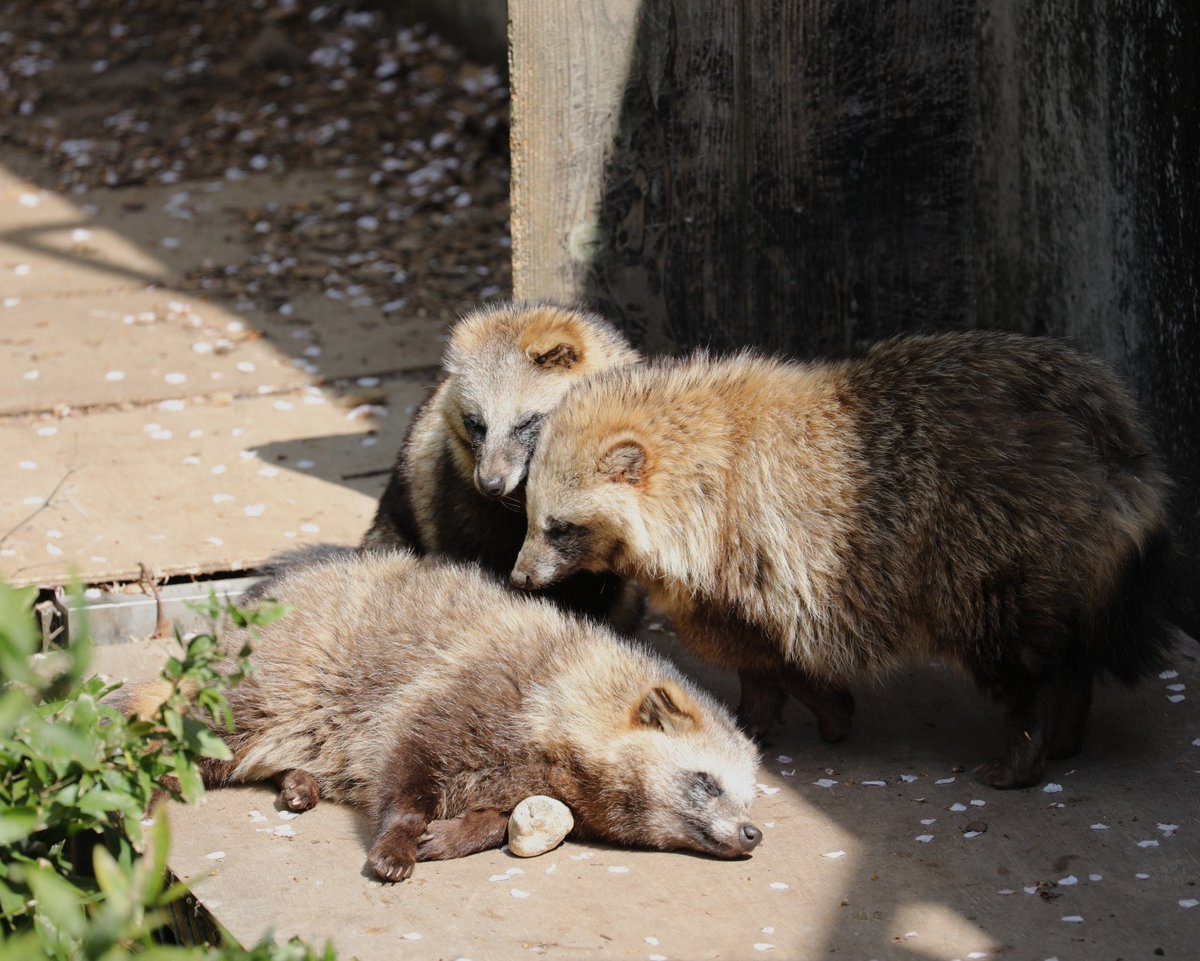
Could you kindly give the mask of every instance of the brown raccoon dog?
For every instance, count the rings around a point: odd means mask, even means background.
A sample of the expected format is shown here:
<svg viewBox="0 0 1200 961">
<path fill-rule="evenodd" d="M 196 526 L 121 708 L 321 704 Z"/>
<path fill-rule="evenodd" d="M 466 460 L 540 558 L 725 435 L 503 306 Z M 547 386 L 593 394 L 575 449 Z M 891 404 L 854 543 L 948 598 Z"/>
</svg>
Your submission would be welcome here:
<svg viewBox="0 0 1200 961">
<path fill-rule="evenodd" d="M 998 788 L 1039 782 L 1046 758 L 1069 756 L 1081 746 L 1094 675 L 1108 673 L 1129 684 L 1157 665 L 1172 633 L 1164 614 L 1170 553 L 1165 502 L 1168 488 L 1127 391 L 1103 364 L 1049 340 L 976 332 L 889 340 L 853 361 L 801 364 L 742 354 L 720 360 L 701 355 L 606 373 L 573 391 L 548 419 L 527 480 L 528 535 L 511 577 L 517 587 L 540 588 L 578 570 L 610 571 L 639 580 L 697 653 L 739 672 L 743 692 L 738 716 L 752 733 L 762 733 L 776 718 L 789 691 L 813 710 L 825 740 L 840 739 L 849 725 L 854 704 L 844 681 L 858 673 L 876 674 L 907 657 L 931 655 L 960 664 L 1005 707 L 1004 755 L 978 769 L 979 780 Z"/>
<path fill-rule="evenodd" d="M 308 810 L 322 797 L 355 805 L 374 818 L 375 834 L 368 861 L 379 877 L 394 881 L 409 877 L 416 861 L 457 858 L 502 844 L 512 808 L 530 794 L 560 798 L 575 814 L 574 836 L 656 849 L 690 849 L 723 858 L 741 857 L 755 848 L 762 834 L 747 818 L 755 794 L 756 750 L 725 709 L 666 662 L 599 625 L 568 615 L 544 600 L 518 595 L 474 567 L 395 551 L 371 552 L 288 570 L 264 592 L 291 609 L 252 643 L 255 672 L 229 695 L 236 733 L 220 732 L 233 752 L 231 761 L 206 761 L 201 773 L 207 786 L 269 779 L 281 787 L 283 804 L 295 811 Z M 149 685 L 129 697 L 126 710 L 140 715 L 153 710 L 157 686 Z M 232 631 L 225 643 L 237 650 L 245 638 Z"/>
<path fill-rule="evenodd" d="M 503 579 L 508 576 L 526 534 L 522 484 L 545 416 L 572 385 L 587 375 L 615 366 L 638 362 L 640 358 L 617 331 L 601 318 L 579 310 L 550 304 L 512 304 L 475 310 L 453 328 L 444 364 L 448 376 L 416 413 L 362 549 L 401 547 L 478 563 Z M 642 595 L 615 575 L 582 572 L 558 584 L 548 596 L 568 609 L 607 621 L 624 634 L 633 632 L 641 615 Z"/>
</svg>

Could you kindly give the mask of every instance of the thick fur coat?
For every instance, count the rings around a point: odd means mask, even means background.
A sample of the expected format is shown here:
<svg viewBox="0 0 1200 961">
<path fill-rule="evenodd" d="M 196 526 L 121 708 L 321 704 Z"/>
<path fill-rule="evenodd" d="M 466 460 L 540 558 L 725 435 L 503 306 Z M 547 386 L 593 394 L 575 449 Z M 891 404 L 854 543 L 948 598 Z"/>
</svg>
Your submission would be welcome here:
<svg viewBox="0 0 1200 961">
<path fill-rule="evenodd" d="M 932 656 L 959 663 L 1006 706 L 1006 753 L 978 770 L 981 780 L 998 787 L 1029 785 L 1040 779 L 1046 756 L 1067 756 L 1079 748 L 1096 673 L 1132 682 L 1156 666 L 1172 631 L 1165 617 L 1170 568 L 1166 481 L 1128 393 L 1105 365 L 1050 340 L 977 332 L 883 341 L 858 360 L 806 364 L 742 355 L 668 360 L 602 375 L 572 393 L 548 420 L 527 483 L 529 531 L 512 576 L 516 585 L 539 588 L 577 570 L 609 570 L 640 581 L 696 651 L 741 673 L 743 722 L 759 733 L 773 721 L 788 690 L 811 707 L 827 740 L 842 737 L 854 706 L 844 682 L 858 674 L 879 674 L 906 657 Z"/>
<path fill-rule="evenodd" d="M 524 484 L 528 463 L 537 444 L 543 419 L 573 384 L 598 371 L 640 361 L 640 357 L 611 325 L 591 313 L 551 304 L 513 304 L 480 309 L 465 317 L 452 331 L 444 364 L 446 377 L 416 413 L 362 548 L 367 549 L 402 547 L 476 563 L 506 579 L 525 536 Z M 643 596 L 615 575 L 583 572 L 553 587 L 548 596 L 565 608 L 607 621 L 624 634 L 633 632 L 641 615 Z"/>
<path fill-rule="evenodd" d="M 263 592 L 286 605 L 290 611 L 252 640 L 255 672 L 229 695 L 237 730 L 224 736 L 234 756 L 201 768 L 207 785 L 272 779 L 293 811 L 311 808 L 320 797 L 353 804 L 370 814 L 377 828 L 368 863 L 385 880 L 408 878 L 416 861 L 458 857 L 502 844 L 512 808 L 528 795 L 556 796 L 573 810 L 576 836 L 658 849 L 687 848 L 720 857 L 738 857 L 752 850 L 762 835 L 747 819 L 755 792 L 756 750 L 725 709 L 663 660 L 588 621 L 569 616 L 545 600 L 522 597 L 486 577 L 476 568 L 397 551 L 366 553 L 287 570 Z M 127 708 L 144 716 L 155 709 L 156 687 L 137 690 Z M 234 651 L 248 638 L 235 630 L 225 640 Z"/>
</svg>

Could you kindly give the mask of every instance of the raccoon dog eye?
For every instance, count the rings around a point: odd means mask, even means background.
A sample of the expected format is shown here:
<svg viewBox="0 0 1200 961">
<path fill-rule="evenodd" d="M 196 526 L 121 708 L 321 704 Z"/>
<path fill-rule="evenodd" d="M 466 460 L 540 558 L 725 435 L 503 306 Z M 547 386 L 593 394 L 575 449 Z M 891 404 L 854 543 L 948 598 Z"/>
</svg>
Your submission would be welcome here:
<svg viewBox="0 0 1200 961">
<path fill-rule="evenodd" d="M 481 441 L 486 435 L 486 426 L 481 419 L 471 414 L 465 414 L 463 417 L 463 425 L 472 441 L 477 442 Z"/>
<path fill-rule="evenodd" d="M 719 797 L 724 793 L 722 788 L 718 785 L 711 775 L 705 772 L 694 772 L 691 778 L 697 787 L 710 797 L 714 798 Z"/>
<path fill-rule="evenodd" d="M 552 542 L 567 542 L 581 539 L 586 533 L 586 528 L 573 523 L 551 519 L 545 529 L 545 537 Z"/>
<path fill-rule="evenodd" d="M 513 433 L 524 442 L 531 444 L 535 441 L 538 435 L 543 415 L 535 413 L 527 417 L 513 429 Z"/>
</svg>

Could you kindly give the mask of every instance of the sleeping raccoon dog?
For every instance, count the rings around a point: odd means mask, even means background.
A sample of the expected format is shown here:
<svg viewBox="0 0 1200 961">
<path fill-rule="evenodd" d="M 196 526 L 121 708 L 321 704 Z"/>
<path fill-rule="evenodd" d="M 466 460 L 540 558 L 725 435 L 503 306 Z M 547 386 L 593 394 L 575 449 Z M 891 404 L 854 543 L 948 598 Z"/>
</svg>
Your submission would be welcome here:
<svg viewBox="0 0 1200 961">
<path fill-rule="evenodd" d="M 595 372 L 641 359 L 614 328 L 597 316 L 576 309 L 541 303 L 503 305 L 475 310 L 453 328 L 444 364 L 447 376 L 416 413 L 362 549 L 407 547 L 421 553 L 435 553 L 479 564 L 506 580 L 525 536 L 523 482 L 545 416 L 574 383 Z M 644 606 L 641 593 L 615 575 L 581 572 L 559 583 L 548 595 L 565 608 L 610 622 L 621 633 L 633 633 Z"/>
<path fill-rule="evenodd" d="M 270 779 L 280 787 L 282 802 L 295 812 L 309 809 L 322 797 L 355 805 L 373 817 L 376 831 L 368 862 L 382 879 L 407 879 L 416 861 L 454 858 L 501 845 L 512 808 L 528 795 L 543 794 L 561 799 L 575 814 L 574 836 L 656 849 L 690 849 L 727 859 L 753 851 L 762 834 L 747 818 L 755 794 L 756 750 L 725 709 L 660 658 L 615 636 L 608 628 L 566 614 L 545 600 L 522 597 L 472 567 L 392 550 L 336 558 L 286 571 L 263 592 L 290 608 L 253 643 L 254 673 L 230 694 L 236 733 L 219 732 L 232 750 L 232 760 L 201 762 L 206 786 Z M 158 685 L 147 685 L 126 697 L 126 710 L 145 716 L 162 700 Z M 247 638 L 231 631 L 225 642 L 235 651 Z"/>
<path fill-rule="evenodd" d="M 999 788 L 1032 785 L 1041 779 L 1046 757 L 1068 757 L 1081 747 L 1095 674 L 1108 673 L 1129 684 L 1155 668 L 1170 640 L 1167 484 L 1127 391 L 1105 365 L 1049 340 L 976 332 L 891 340 L 848 362 L 800 364 L 742 354 L 718 360 L 702 355 L 605 373 L 572 392 L 548 420 L 527 480 L 528 535 L 511 577 L 518 587 L 540 588 L 578 570 L 611 571 L 639 579 L 692 647 L 715 662 L 738 670 L 742 684 L 741 720 L 757 734 L 773 723 L 788 692 L 815 711 L 823 738 L 838 740 L 849 726 L 854 703 L 844 682 L 858 673 L 878 673 L 907 657 L 932 656 L 959 663 L 1004 705 L 1005 753 L 977 770 L 980 781 Z"/>
</svg>

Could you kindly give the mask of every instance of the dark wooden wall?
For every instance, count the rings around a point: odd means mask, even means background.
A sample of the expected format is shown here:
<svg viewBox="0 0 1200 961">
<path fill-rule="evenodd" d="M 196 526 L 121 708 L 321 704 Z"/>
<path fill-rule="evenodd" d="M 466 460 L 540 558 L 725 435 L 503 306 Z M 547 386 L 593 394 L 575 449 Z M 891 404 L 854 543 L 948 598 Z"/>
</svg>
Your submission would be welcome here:
<svg viewBox="0 0 1200 961">
<path fill-rule="evenodd" d="M 510 0 L 510 56 L 513 91 L 513 240 L 516 295 L 584 299 L 610 314 L 649 350 L 751 344 L 804 356 L 839 354 L 893 332 L 986 326 L 1062 336 L 1112 362 L 1134 384 L 1178 480 L 1181 527 L 1194 550 L 1200 543 L 1200 202 L 1200 5 L 1193 0 L 1076 2 L 1039 0 Z"/>
</svg>

